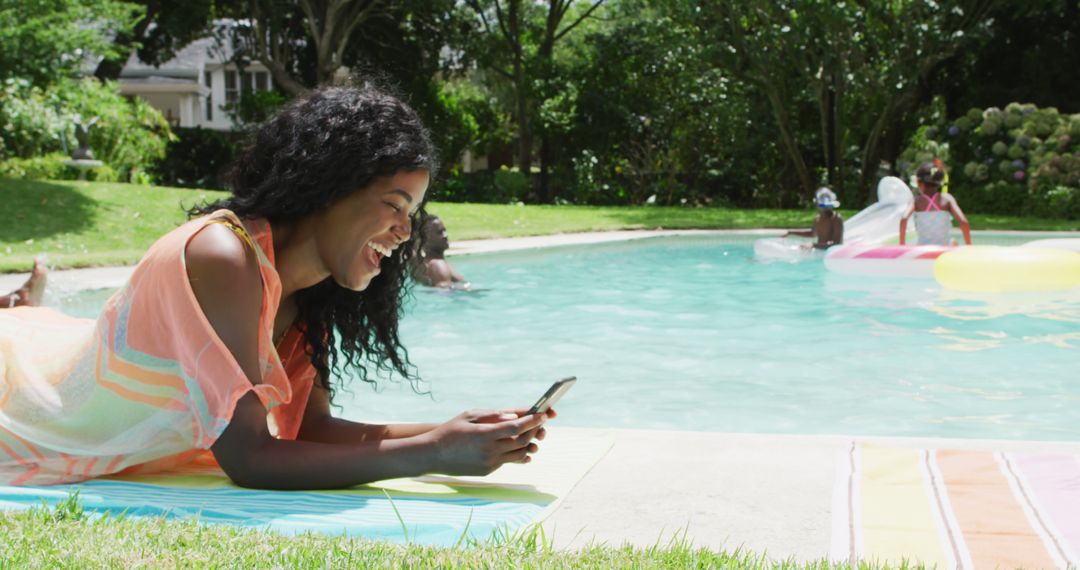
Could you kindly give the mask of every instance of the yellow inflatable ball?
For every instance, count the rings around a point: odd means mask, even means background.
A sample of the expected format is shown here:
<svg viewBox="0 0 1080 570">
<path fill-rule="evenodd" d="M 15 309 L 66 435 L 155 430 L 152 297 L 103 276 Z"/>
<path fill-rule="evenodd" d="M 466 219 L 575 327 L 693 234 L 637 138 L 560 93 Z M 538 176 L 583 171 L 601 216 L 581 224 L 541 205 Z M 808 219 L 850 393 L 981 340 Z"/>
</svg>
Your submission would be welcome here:
<svg viewBox="0 0 1080 570">
<path fill-rule="evenodd" d="M 1030 247 L 970 246 L 943 253 L 934 264 L 934 277 L 943 287 L 955 290 L 975 292 L 1029 292 L 1066 290 L 1080 287 L 1080 253 L 1061 249 Z"/>
</svg>

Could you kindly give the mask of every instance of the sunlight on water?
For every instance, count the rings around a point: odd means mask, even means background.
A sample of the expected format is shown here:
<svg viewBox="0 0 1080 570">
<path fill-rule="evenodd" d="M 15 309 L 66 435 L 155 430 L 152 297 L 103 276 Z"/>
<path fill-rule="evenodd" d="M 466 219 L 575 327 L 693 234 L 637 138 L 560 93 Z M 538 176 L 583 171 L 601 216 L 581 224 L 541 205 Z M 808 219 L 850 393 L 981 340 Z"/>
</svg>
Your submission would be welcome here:
<svg viewBox="0 0 1080 570">
<path fill-rule="evenodd" d="M 452 263 L 480 289 L 471 293 L 418 290 L 402 326 L 402 336 L 431 393 L 416 396 L 406 384 L 386 382 L 378 394 L 358 382 L 337 398 L 348 418 L 438 421 L 470 408 L 528 406 L 557 378 L 576 374 L 580 382 L 559 404 L 560 424 L 572 426 L 791 433 L 824 433 L 1064 440 L 1080 437 L 1080 293 L 989 295 L 943 291 L 934 281 L 851 278 L 827 273 L 820 261 L 797 264 L 756 262 L 748 235 L 713 238 L 660 238 L 613 244 L 455 258 Z M 84 306 L 100 305 L 103 297 L 85 300 Z"/>
</svg>

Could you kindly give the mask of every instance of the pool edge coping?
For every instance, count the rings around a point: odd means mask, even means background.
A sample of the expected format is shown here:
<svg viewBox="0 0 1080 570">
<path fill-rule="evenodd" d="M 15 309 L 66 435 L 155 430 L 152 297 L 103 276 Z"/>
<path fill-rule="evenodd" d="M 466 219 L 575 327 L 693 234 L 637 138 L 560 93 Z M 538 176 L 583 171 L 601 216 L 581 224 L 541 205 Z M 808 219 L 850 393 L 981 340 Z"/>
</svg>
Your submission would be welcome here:
<svg viewBox="0 0 1080 570">
<path fill-rule="evenodd" d="M 567 246 L 588 245 L 662 237 L 744 234 L 766 236 L 779 236 L 782 229 L 759 228 L 755 229 L 691 229 L 669 230 L 622 230 L 557 234 L 456 241 L 447 252 L 447 256 L 463 256 Z M 120 287 L 128 280 L 135 266 L 131 265 L 55 270 L 49 273 L 50 283 L 61 288 L 67 293 L 97 289 Z M 29 272 L 0 274 L 0 291 L 14 290 L 23 284 L 29 276 Z M 1079 232 L 1017 230 L 977 230 L 972 235 L 986 233 L 1037 236 L 1047 234 L 1075 233 L 1080 236 Z"/>
</svg>

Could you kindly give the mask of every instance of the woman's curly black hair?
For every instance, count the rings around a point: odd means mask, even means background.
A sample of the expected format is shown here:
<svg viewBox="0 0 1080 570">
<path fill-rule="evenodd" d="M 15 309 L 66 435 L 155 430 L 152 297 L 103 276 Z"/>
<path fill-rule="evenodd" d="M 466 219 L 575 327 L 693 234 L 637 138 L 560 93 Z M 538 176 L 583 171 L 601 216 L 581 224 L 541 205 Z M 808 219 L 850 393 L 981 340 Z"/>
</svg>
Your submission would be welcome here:
<svg viewBox="0 0 1080 570">
<path fill-rule="evenodd" d="M 378 177 L 392 176 L 399 172 L 426 169 L 433 177 L 437 170 L 436 154 L 430 133 L 414 110 L 389 92 L 371 85 L 355 87 L 325 87 L 293 101 L 259 128 L 239 154 L 226 177 L 232 196 L 223 200 L 191 208 L 188 215 L 194 217 L 225 208 L 244 218 L 264 218 L 272 223 L 298 220 L 328 207 L 338 199 L 368 186 Z M 398 336 L 398 326 L 407 292 L 407 264 L 414 253 L 420 225 L 426 215 L 422 203 L 413 222 L 413 237 L 381 262 L 381 272 L 364 291 L 356 292 L 340 286 L 330 278 L 296 293 L 298 311 L 297 324 L 304 333 L 309 357 L 318 372 L 321 384 L 334 397 L 331 375 L 351 369 L 365 382 L 376 383 L 364 362 L 380 371 L 395 372 L 415 383 L 419 379 Z"/>
</svg>

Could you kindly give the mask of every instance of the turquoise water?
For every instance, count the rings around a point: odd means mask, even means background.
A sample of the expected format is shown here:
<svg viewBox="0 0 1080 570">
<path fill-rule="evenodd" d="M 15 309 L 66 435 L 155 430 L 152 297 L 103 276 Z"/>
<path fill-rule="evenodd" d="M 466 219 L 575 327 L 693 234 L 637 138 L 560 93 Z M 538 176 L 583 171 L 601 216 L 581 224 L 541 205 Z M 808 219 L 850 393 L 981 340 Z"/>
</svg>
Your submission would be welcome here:
<svg viewBox="0 0 1080 570">
<path fill-rule="evenodd" d="M 974 295 L 943 292 L 934 281 L 842 278 L 826 272 L 820 261 L 797 264 L 755 262 L 748 235 L 711 238 L 656 238 L 622 243 L 453 258 L 453 264 L 481 290 L 471 292 L 417 291 L 402 326 L 402 337 L 431 394 L 417 395 L 406 385 L 388 381 L 377 394 L 362 384 L 339 396 L 345 417 L 361 419 L 436 421 L 470 408 L 528 406 L 557 378 L 575 374 L 580 380 L 558 406 L 560 424 L 569 426 L 755 432 L 1069 440 L 1080 435 L 1080 292 L 1061 294 Z"/>
</svg>

